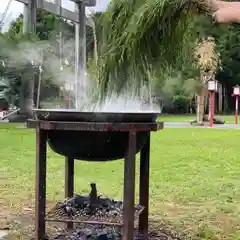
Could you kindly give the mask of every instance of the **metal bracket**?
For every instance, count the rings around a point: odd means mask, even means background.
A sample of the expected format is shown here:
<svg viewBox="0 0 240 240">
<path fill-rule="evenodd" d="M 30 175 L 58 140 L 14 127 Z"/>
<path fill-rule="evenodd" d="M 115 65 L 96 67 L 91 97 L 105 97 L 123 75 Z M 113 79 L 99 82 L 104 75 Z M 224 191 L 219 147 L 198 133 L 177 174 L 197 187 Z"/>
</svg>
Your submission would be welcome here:
<svg viewBox="0 0 240 240">
<path fill-rule="evenodd" d="M 70 0 L 76 3 L 83 2 L 87 7 L 91 7 L 96 6 L 96 0 Z"/>
<path fill-rule="evenodd" d="M 28 5 L 29 3 L 29 1 L 27 0 L 17 0 L 18 2 Z"/>
</svg>

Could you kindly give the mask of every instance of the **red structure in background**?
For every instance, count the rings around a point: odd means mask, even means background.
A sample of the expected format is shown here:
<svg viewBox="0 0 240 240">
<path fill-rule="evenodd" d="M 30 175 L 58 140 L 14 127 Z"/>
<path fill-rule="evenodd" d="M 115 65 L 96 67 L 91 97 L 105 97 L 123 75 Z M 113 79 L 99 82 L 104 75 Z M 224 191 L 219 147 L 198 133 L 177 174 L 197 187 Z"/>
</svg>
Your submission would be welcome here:
<svg viewBox="0 0 240 240">
<path fill-rule="evenodd" d="M 69 83 L 65 83 L 64 87 L 65 91 L 67 94 L 67 107 L 70 108 L 71 108 L 71 93 L 74 89 L 73 85 Z"/>
<path fill-rule="evenodd" d="M 235 97 L 235 124 L 238 124 L 238 108 L 239 102 L 240 90 L 240 86 L 238 85 L 237 85 L 233 87 L 233 92 L 232 96 Z"/>
<path fill-rule="evenodd" d="M 216 93 L 218 88 L 217 81 L 214 79 L 210 79 L 208 82 L 209 99 L 209 110 L 210 120 L 209 118 L 210 122 L 210 127 L 213 127 L 214 121 L 215 104 L 215 91 Z"/>
<path fill-rule="evenodd" d="M 3 119 L 6 115 L 9 109 L 9 105 L 7 101 L 4 99 L 0 99 L 0 119 Z"/>
<path fill-rule="evenodd" d="M 0 99 L 0 112 L 3 111 L 8 111 L 9 107 L 9 105 L 7 101 L 7 100 L 4 99 Z"/>
</svg>

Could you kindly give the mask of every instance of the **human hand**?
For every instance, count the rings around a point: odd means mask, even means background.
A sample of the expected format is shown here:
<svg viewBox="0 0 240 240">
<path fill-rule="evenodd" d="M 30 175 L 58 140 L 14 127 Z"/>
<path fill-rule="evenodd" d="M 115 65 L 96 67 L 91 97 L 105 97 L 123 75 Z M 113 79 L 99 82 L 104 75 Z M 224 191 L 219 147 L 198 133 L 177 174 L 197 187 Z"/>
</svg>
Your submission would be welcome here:
<svg viewBox="0 0 240 240">
<path fill-rule="evenodd" d="M 213 14 L 213 18 L 216 22 L 221 23 L 229 24 L 234 23 L 240 23 L 240 7 L 236 7 L 230 6 L 232 7 L 224 7 L 220 8 Z"/>
</svg>

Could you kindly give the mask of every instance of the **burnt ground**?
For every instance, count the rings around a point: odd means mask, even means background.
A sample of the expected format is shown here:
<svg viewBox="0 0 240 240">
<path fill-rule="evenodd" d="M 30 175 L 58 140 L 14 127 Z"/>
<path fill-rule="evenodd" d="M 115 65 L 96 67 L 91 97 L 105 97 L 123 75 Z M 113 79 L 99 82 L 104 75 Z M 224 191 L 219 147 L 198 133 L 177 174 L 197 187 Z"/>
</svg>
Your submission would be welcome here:
<svg viewBox="0 0 240 240">
<path fill-rule="evenodd" d="M 8 236 L 4 237 L 3 240 L 34 240 L 34 210 L 33 206 L 29 206 L 24 204 L 21 210 L 17 212 L 18 211 L 9 211 L 6 206 L 1 209 L 0 216 L 1 220 L 0 221 L 0 230 L 8 231 L 9 232 Z M 182 234 L 176 231 L 172 230 L 172 228 L 163 223 L 156 221 L 150 220 L 150 232 L 154 238 L 151 239 L 174 240 L 184 240 L 188 238 Z M 48 233 L 54 233 L 65 226 L 61 223 L 53 224 L 51 222 L 51 225 L 47 224 L 47 229 Z M 49 205 L 54 206 L 50 203 Z"/>
</svg>

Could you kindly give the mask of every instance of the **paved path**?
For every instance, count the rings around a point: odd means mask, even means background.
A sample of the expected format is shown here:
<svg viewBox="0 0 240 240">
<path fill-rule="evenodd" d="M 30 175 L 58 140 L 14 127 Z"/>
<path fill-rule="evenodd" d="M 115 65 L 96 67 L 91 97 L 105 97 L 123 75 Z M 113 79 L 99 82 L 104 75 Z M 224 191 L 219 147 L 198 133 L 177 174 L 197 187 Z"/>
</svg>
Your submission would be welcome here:
<svg viewBox="0 0 240 240">
<path fill-rule="evenodd" d="M 0 240 L 2 239 L 6 239 L 4 238 L 8 235 L 8 231 L 2 230 L 0 230 Z"/>
<path fill-rule="evenodd" d="M 210 128 L 208 124 L 207 124 L 204 126 L 196 126 L 189 124 L 191 123 L 185 122 L 164 122 L 164 127 L 167 128 Z M 236 125 L 237 124 L 221 124 L 217 125 L 214 125 L 214 128 L 219 129 L 240 129 L 240 124 Z M 9 121 L 4 120 L 0 120 L 0 124 L 2 123 L 6 123 Z M 26 128 L 26 126 L 24 125 L 22 126 L 17 126 L 17 128 Z"/>
<path fill-rule="evenodd" d="M 6 120 L 1 120 L 0 118 L 0 123 L 8 123 L 10 121 Z"/>
<path fill-rule="evenodd" d="M 209 125 L 202 126 L 198 126 L 190 125 L 192 124 L 185 122 L 187 123 L 181 122 L 164 122 L 164 127 L 167 128 L 210 128 Z M 220 129 L 240 129 L 240 124 L 236 125 L 237 124 L 215 124 L 213 128 Z"/>
</svg>

